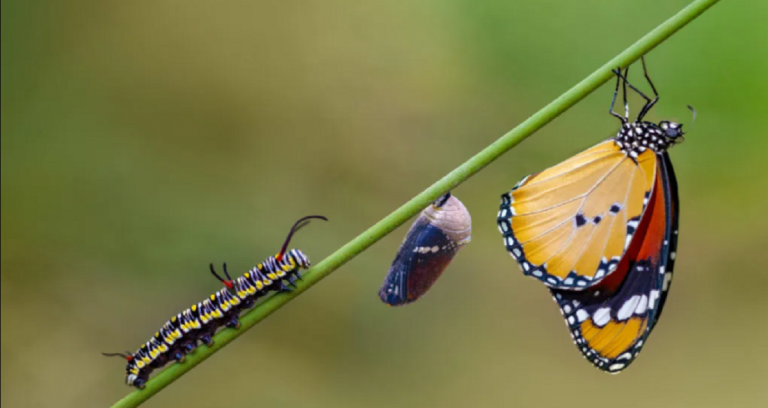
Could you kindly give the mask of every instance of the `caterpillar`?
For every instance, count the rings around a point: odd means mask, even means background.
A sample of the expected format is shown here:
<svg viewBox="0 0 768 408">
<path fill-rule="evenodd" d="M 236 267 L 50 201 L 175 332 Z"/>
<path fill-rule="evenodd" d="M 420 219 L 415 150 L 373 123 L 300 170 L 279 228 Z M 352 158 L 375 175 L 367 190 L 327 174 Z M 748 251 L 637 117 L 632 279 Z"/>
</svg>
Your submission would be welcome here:
<svg viewBox="0 0 768 408">
<path fill-rule="evenodd" d="M 222 266 L 226 280 L 216 272 L 212 263 L 209 271 L 225 286 L 207 298 L 172 317 L 144 344 L 134 353 L 101 353 L 108 357 L 121 357 L 127 361 L 126 372 L 126 384 L 140 389 L 144 388 L 153 370 L 161 368 L 166 364 L 173 361 L 183 363 L 186 355 L 193 352 L 201 341 L 209 347 L 213 345 L 212 337 L 220 327 L 240 329 L 239 315 L 241 311 L 251 308 L 257 300 L 273 291 L 291 291 L 297 279 L 301 279 L 300 270 L 309 268 L 311 264 L 308 257 L 298 249 L 287 250 L 293 234 L 313 219 L 327 220 L 326 216 L 310 215 L 295 221 L 279 253 L 269 257 L 236 279 L 231 278 L 224 263 Z"/>
<path fill-rule="evenodd" d="M 415 301 L 427 292 L 440 276 L 460 249 L 471 241 L 471 217 L 464 205 L 449 192 L 435 201 L 420 214 L 407 233 L 380 289 L 379 298 L 389 306 L 401 306 Z"/>
</svg>

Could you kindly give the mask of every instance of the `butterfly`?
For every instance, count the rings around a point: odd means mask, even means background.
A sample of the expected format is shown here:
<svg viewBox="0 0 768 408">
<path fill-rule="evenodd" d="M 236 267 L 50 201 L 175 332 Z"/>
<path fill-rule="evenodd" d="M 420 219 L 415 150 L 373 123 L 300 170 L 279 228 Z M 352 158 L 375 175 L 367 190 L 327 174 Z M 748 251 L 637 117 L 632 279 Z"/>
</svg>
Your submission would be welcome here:
<svg viewBox="0 0 768 408">
<path fill-rule="evenodd" d="M 667 150 L 684 139 L 681 124 L 665 120 L 656 124 L 642 119 L 660 98 L 642 59 L 644 75 L 654 94 L 651 99 L 627 81 L 628 67 L 622 74 L 621 67 L 613 71 L 617 78 L 609 113 L 621 120 L 621 128 L 615 136 L 553 167 L 526 177 L 509 192 L 502 195 L 497 221 L 507 250 L 519 264 L 524 274 L 540 280 L 549 288 L 562 313 L 575 344 L 587 359 L 600 369 L 612 373 L 620 372 L 634 361 L 660 317 L 671 282 L 678 238 L 679 206 L 676 177 Z M 630 121 L 627 99 L 627 86 L 644 98 L 646 102 L 635 121 Z M 623 84 L 624 116 L 613 111 L 620 85 Z"/>
</svg>

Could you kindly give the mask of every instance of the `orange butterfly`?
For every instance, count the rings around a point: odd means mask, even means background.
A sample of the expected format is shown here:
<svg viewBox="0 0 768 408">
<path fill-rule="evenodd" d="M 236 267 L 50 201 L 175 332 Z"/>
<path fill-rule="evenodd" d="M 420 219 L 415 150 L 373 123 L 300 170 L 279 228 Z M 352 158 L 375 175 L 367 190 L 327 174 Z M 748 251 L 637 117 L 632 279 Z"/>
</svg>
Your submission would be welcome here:
<svg viewBox="0 0 768 408">
<path fill-rule="evenodd" d="M 498 220 L 506 248 L 520 265 L 525 275 L 533 276 L 549 287 L 562 312 L 576 345 L 588 360 L 600 369 L 615 373 L 625 368 L 635 359 L 660 316 L 671 280 L 678 235 L 679 207 L 676 178 L 666 149 L 683 140 L 682 125 L 668 120 L 655 124 L 642 119 L 660 98 L 649 77 L 643 59 L 643 70 L 655 97 L 651 99 L 626 81 L 628 71 L 614 70 L 618 80 L 609 112 L 621 120 L 622 126 L 617 135 L 551 168 L 524 178 L 509 193 L 503 194 Z M 635 121 L 630 122 L 627 98 L 627 85 L 647 100 Z M 625 116 L 614 113 L 613 109 L 622 81 L 625 110 Z"/>
</svg>

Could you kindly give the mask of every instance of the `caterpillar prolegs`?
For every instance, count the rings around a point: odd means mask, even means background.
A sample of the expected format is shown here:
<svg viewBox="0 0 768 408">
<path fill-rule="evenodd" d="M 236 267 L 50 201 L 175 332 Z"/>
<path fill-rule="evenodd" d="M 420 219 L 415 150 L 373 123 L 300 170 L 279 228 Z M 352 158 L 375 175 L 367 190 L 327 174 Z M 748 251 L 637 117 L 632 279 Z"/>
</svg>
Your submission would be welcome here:
<svg viewBox="0 0 768 408">
<path fill-rule="evenodd" d="M 301 279 L 300 270 L 310 268 L 309 258 L 300 250 L 287 248 L 294 233 L 313 219 L 321 219 L 327 221 L 325 217 L 317 215 L 302 217 L 292 227 L 280 251 L 275 255 L 269 257 L 241 276 L 233 280 L 227 271 L 226 264 L 222 265 L 226 280 L 219 275 L 211 263 L 210 272 L 226 286 L 198 303 L 172 317 L 144 344 L 134 353 L 101 353 L 106 356 L 118 356 L 127 360 L 126 375 L 126 384 L 142 389 L 146 384 L 152 371 L 163 366 L 169 362 L 183 362 L 186 355 L 194 351 L 200 342 L 209 346 L 213 345 L 212 337 L 218 329 L 225 326 L 234 329 L 240 328 L 239 316 L 241 311 L 251 308 L 257 300 L 273 291 L 290 291 L 296 280 Z"/>
</svg>

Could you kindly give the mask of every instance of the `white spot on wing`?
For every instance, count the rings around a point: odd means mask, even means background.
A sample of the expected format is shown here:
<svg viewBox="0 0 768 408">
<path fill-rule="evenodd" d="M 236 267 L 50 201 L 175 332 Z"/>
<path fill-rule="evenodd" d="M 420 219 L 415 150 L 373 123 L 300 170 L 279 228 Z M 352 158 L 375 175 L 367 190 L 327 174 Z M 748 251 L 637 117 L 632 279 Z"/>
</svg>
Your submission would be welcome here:
<svg viewBox="0 0 768 408">
<path fill-rule="evenodd" d="M 648 298 L 646 295 L 642 295 L 639 302 L 636 307 L 634 313 L 638 315 L 642 315 L 647 310 L 648 302 Z"/>
<path fill-rule="evenodd" d="M 670 283 L 672 279 L 672 273 L 670 272 L 671 273 L 666 273 L 664 277 L 663 288 L 661 288 L 665 291 L 667 291 L 669 288 Z"/>
<path fill-rule="evenodd" d="M 657 290 L 652 290 L 649 297 L 649 307 L 650 309 L 654 309 L 657 301 L 659 297 L 659 291 Z"/>
<path fill-rule="evenodd" d="M 624 363 L 617 363 L 610 366 L 609 365 L 609 370 L 612 371 L 617 371 L 622 369 L 626 366 L 625 365 Z"/>
<path fill-rule="evenodd" d="M 611 320 L 610 313 L 611 308 L 607 307 L 603 307 L 605 308 L 598 309 L 594 314 L 592 318 L 595 324 L 602 327 L 606 324 Z"/>
<path fill-rule="evenodd" d="M 631 317 L 639 302 L 641 297 L 639 295 L 635 295 L 626 301 L 624 303 L 617 313 L 617 318 L 620 320 L 625 320 Z"/>
</svg>

